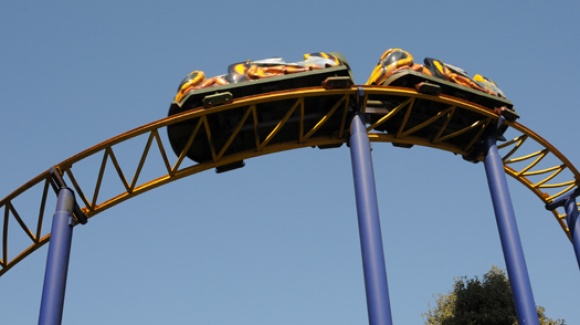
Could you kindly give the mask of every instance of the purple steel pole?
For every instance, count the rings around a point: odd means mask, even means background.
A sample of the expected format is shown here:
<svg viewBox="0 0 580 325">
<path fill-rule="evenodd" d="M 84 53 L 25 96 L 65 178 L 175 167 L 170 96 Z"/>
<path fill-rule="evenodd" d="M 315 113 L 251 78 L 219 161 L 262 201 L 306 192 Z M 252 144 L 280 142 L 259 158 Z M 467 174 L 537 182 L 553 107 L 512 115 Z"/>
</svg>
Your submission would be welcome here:
<svg viewBox="0 0 580 325">
<path fill-rule="evenodd" d="M 74 204 L 74 196 L 71 190 L 67 188 L 61 188 L 59 192 L 56 211 L 53 218 L 49 248 L 44 281 L 39 321 L 40 325 L 61 325 L 63 310 L 66 282 L 74 222 L 72 212 Z"/>
<path fill-rule="evenodd" d="M 359 231 L 361 245 L 367 304 L 370 325 L 391 325 L 392 321 L 384 256 L 374 176 L 369 141 L 365 125 L 360 114 L 356 114 L 352 119 L 350 129 L 351 134 L 349 140 L 357 206 Z"/>
<path fill-rule="evenodd" d="M 579 267 L 580 267 L 580 236 L 579 213 L 577 205 L 576 197 L 580 196 L 580 188 L 577 187 L 576 189 L 567 195 L 560 198 L 545 205 L 547 210 L 553 210 L 559 207 L 564 207 L 566 214 L 566 219 L 570 236 L 573 246 Z"/>
<path fill-rule="evenodd" d="M 512 290 L 516 313 L 519 324 L 539 325 L 539 322 L 526 264 L 520 239 L 514 212 L 508 188 L 502 160 L 498 152 L 495 136 L 489 136 L 485 142 L 486 156 L 484 162 L 489 188 L 493 202 L 497 225 L 501 241 L 508 274 Z"/>
<path fill-rule="evenodd" d="M 567 222 L 573 245 L 575 253 L 579 267 L 580 267 L 580 238 L 579 213 L 576 200 L 574 197 L 566 199 L 565 205 L 567 216 Z"/>
</svg>

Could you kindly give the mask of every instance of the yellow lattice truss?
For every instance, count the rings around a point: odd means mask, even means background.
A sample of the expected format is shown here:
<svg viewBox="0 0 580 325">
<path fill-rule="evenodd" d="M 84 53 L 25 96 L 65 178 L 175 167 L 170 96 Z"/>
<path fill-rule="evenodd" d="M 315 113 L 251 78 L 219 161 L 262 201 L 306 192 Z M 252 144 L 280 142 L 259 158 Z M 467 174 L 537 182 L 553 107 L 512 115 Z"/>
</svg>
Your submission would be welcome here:
<svg viewBox="0 0 580 325">
<path fill-rule="evenodd" d="M 422 95 L 410 89 L 369 86 L 352 87 L 340 89 L 325 89 L 321 87 L 304 88 L 243 98 L 222 106 L 187 111 L 137 128 L 103 142 L 55 165 L 51 168 L 75 193 L 77 202 L 84 215 L 90 218 L 107 209 L 144 192 L 205 170 L 226 166 L 254 157 L 293 149 L 309 147 L 337 147 L 348 141 L 349 118 L 356 103 L 367 117 L 369 139 L 375 142 L 390 142 L 399 146 L 421 145 L 448 151 L 463 156 L 473 156 L 475 161 L 482 158 L 474 154 L 485 133 L 497 123 L 498 116 L 488 109 L 451 97 Z M 54 210 L 49 203 L 55 200 L 54 181 L 51 170 L 47 170 L 14 191 L 0 201 L 0 210 L 3 214 L 0 266 L 0 275 L 50 240 L 50 229 L 43 228 L 43 221 L 50 219 Z M 578 186 L 579 172 L 558 150 L 529 129 L 515 122 L 506 122 L 510 132 L 516 132 L 515 138 L 500 145 L 505 171 L 535 193 L 546 204 L 561 197 Z M 182 139 L 178 154 L 166 141 L 167 127 L 188 124 L 187 132 L 181 135 Z M 142 149 L 130 167 L 120 165 L 118 157 L 126 145 Z M 90 181 L 81 182 L 78 176 L 83 164 L 87 159 L 96 163 L 95 177 Z M 200 146 L 209 152 L 207 161 L 195 162 L 187 157 Z M 565 212 L 556 209 L 551 211 L 565 233 L 569 236 Z M 214 125 L 216 121 L 235 114 L 236 118 L 225 133 Z M 144 177 L 143 169 L 153 158 L 157 161 L 157 177 Z M 26 201 L 26 210 L 18 199 L 32 191 L 39 193 L 35 202 Z M 118 193 L 105 193 L 102 186 L 111 182 L 121 183 Z M 12 245 L 12 237 L 23 237 L 30 241 L 26 247 Z M 279 114 L 266 120 L 265 112 L 274 106 Z"/>
</svg>

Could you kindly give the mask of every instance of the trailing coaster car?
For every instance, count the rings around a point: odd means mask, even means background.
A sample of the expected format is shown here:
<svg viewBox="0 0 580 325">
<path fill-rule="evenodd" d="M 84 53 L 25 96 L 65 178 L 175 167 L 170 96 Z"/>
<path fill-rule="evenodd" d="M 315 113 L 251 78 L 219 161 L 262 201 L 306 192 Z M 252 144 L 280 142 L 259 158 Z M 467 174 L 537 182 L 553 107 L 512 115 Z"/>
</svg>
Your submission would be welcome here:
<svg viewBox="0 0 580 325">
<path fill-rule="evenodd" d="M 367 81 L 366 85 L 395 86 L 415 89 L 420 93 L 437 96 L 443 94 L 466 100 L 485 107 L 513 121 L 519 117 L 514 110 L 511 101 L 507 100 L 502 90 L 491 80 L 479 74 L 472 78 L 462 68 L 431 58 L 424 58 L 424 64 L 416 64 L 411 53 L 399 48 L 393 48 L 385 51 Z M 461 136 L 449 137 L 448 143 L 466 149 L 477 135 L 478 129 L 469 130 L 469 126 L 482 119 L 479 114 L 467 111 L 438 118 L 440 112 L 445 109 L 447 105 L 424 98 L 418 98 L 413 102 L 412 113 L 407 117 L 403 114 L 398 114 L 375 128 L 380 131 L 386 131 L 393 134 L 400 134 L 402 129 L 416 129 L 412 136 L 430 139 L 442 136 L 442 128 L 445 134 L 462 133 Z M 402 103 L 406 98 L 390 97 L 388 98 L 368 98 L 375 103 L 374 111 L 383 113 L 372 114 L 373 108 L 369 109 L 371 122 L 375 122 L 382 116 Z M 427 127 L 421 127 L 425 122 L 438 119 Z"/>
<path fill-rule="evenodd" d="M 196 70 L 186 76 L 179 86 L 174 102 L 178 103 L 183 99 L 185 95 L 193 91 L 214 86 L 231 84 L 235 84 L 247 81 L 256 80 L 277 76 L 317 70 L 342 65 L 342 62 L 336 54 L 319 52 L 305 54 L 303 61 L 292 63 L 286 63 L 283 58 L 277 57 L 254 61 L 250 60 L 243 62 L 232 64 L 228 67 L 228 73 L 207 79 L 202 71 Z"/>
<path fill-rule="evenodd" d="M 306 87 L 321 86 L 328 77 L 342 77 L 352 83 L 352 77 L 348 63 L 339 52 L 316 52 L 305 54 L 303 61 L 288 63 L 279 57 L 261 60 L 241 62 L 229 65 L 226 74 L 208 78 L 199 69 L 189 73 L 180 84 L 168 112 L 169 116 L 193 109 L 208 109 L 214 106 L 230 102 L 234 99 L 270 92 Z M 208 121 L 211 132 L 212 144 L 218 148 L 228 140 L 237 124 L 242 120 L 247 107 L 227 111 L 208 115 Z M 262 103 L 256 106 L 260 123 L 258 131 L 261 141 L 285 115 L 291 102 Z M 198 120 L 195 119 L 168 127 L 168 137 L 175 153 L 179 155 L 184 148 Z M 212 161 L 212 156 L 205 129 L 201 128 L 186 156 L 198 162 Z M 253 122 L 248 120 L 226 153 L 227 154 L 255 148 L 256 142 Z M 307 98 L 306 101 L 316 101 L 317 110 L 310 110 L 305 118 L 305 123 L 316 123 L 330 108 L 334 102 L 332 96 L 325 98 Z M 281 142 L 297 138 L 300 115 L 298 110 L 270 143 Z M 316 134 L 335 132 L 337 128 L 332 125 L 340 122 L 332 117 Z"/>
<path fill-rule="evenodd" d="M 331 76 L 333 71 L 328 68 L 349 66 L 341 54 L 334 52 L 329 53 L 323 52 L 317 52 L 304 54 L 304 60 L 299 62 L 289 63 L 285 62 L 283 58 L 277 57 L 254 61 L 250 60 L 229 65 L 227 73 L 210 78 L 206 78 L 203 71 L 195 70 L 188 74 L 179 85 L 177 94 L 172 102 L 178 106 L 186 106 L 190 109 L 202 102 L 187 103 L 192 95 L 201 94 L 205 94 L 204 89 L 217 86 L 231 85 L 235 83 L 236 87 L 228 88 L 228 91 L 235 89 L 243 90 L 239 94 L 247 95 L 251 95 L 269 90 L 277 90 L 313 86 L 320 86 L 319 78 L 314 78 L 314 80 L 302 85 L 294 83 L 290 85 L 282 83 L 278 86 L 269 85 L 265 87 L 250 87 L 263 84 L 255 81 L 265 81 L 269 83 L 276 81 L 280 81 L 280 79 L 268 80 L 263 79 L 326 69 L 320 73 L 324 76 Z M 209 88 L 208 92 L 214 92 L 219 90 Z M 244 85 L 236 85 L 244 82 L 251 82 Z M 291 77 L 303 76 L 301 75 Z"/>
</svg>

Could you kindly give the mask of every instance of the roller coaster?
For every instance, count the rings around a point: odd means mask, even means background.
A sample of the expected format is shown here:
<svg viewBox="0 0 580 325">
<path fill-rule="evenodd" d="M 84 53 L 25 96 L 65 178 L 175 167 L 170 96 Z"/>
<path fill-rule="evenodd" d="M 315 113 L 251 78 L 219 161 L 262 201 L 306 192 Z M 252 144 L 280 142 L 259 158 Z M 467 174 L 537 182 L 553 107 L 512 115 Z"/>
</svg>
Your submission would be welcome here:
<svg viewBox="0 0 580 325">
<path fill-rule="evenodd" d="M 298 148 L 330 149 L 353 144 L 353 116 L 359 116 L 364 126 L 364 135 L 370 142 L 391 144 L 398 147 L 423 146 L 443 150 L 473 163 L 486 162 L 486 138 L 502 141 L 498 146 L 504 173 L 512 177 L 534 193 L 571 241 L 575 244 L 574 226 L 579 207 L 574 198 L 579 194 L 580 173 L 561 152 L 540 136 L 517 121 L 518 116 L 512 103 L 504 97 L 482 91 L 412 69 L 397 71 L 386 77 L 375 69 L 375 78 L 364 85 L 354 85 L 347 61 L 336 53 L 340 63 L 319 69 L 298 70 L 240 83 L 212 81 L 211 86 L 197 87 L 188 82 L 199 75 L 192 75 L 180 85 L 181 94 L 172 103 L 167 117 L 116 136 L 52 166 L 0 200 L 0 210 L 3 214 L 0 266 L 0 275 L 4 274 L 25 258 L 51 240 L 52 232 L 43 225 L 53 211 L 50 205 L 63 188 L 70 189 L 76 197 L 71 209 L 74 225 L 83 224 L 96 215 L 135 196 L 182 178 L 211 169 L 222 172 L 244 167 L 246 159 Z M 130 168 L 123 168 L 117 158 L 122 146 L 142 147 L 135 165 Z M 81 182 L 77 176 L 85 160 L 100 161 L 94 182 Z M 154 157 L 162 157 L 157 177 L 145 178 L 142 169 Z M 103 185 L 112 182 L 122 183 L 120 192 L 104 195 Z M 19 198 L 35 192 L 36 201 L 26 201 L 26 208 L 19 204 Z M 13 244 L 13 238 L 27 238 L 28 245 Z M 269 67 L 279 67 L 280 61 L 263 63 Z M 164 139 L 167 134 L 170 146 Z"/>
</svg>

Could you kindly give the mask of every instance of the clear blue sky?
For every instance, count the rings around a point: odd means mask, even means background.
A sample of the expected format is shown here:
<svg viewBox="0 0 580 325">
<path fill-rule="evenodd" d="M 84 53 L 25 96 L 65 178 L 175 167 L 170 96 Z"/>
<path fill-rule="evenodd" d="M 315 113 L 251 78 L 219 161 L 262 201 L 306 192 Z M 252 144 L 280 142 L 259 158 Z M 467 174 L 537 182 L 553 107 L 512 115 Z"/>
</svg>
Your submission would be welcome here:
<svg viewBox="0 0 580 325">
<path fill-rule="evenodd" d="M 306 52 L 340 51 L 349 59 L 357 83 L 364 83 L 382 52 L 389 47 L 404 47 L 419 60 L 429 55 L 495 79 L 515 105 L 523 123 L 560 149 L 576 166 L 580 166 L 578 145 L 579 27 L 580 5 L 572 1 L 511 3 L 502 1 L 425 3 L 420 1 L 299 1 L 281 3 L 273 1 L 63 1 L 4 1 L 0 6 L 0 105 L 2 114 L 0 198 L 54 164 L 115 135 L 166 116 L 169 104 L 182 77 L 193 69 L 202 69 L 209 75 L 221 74 L 231 62 L 277 56 L 298 62 Z M 147 193 L 96 216 L 87 225 L 75 228 L 63 324 L 366 324 L 367 317 L 349 152 L 345 146 L 330 151 L 304 149 L 248 160 L 244 169 L 218 175 L 209 170 Z M 437 294 L 450 291 L 454 277 L 482 275 L 493 265 L 505 267 L 482 163 L 474 165 L 448 153 L 424 148 L 402 149 L 386 144 L 373 144 L 373 155 L 394 324 L 423 324 L 422 316 Z M 540 200 L 515 180 L 508 179 L 536 301 L 552 318 L 565 318 L 569 324 L 580 324 L 577 301 L 580 297 L 580 275 L 571 244 Z M 5 324 L 35 324 L 38 317 L 47 245 L 0 277 L 0 323 Z"/>
</svg>

